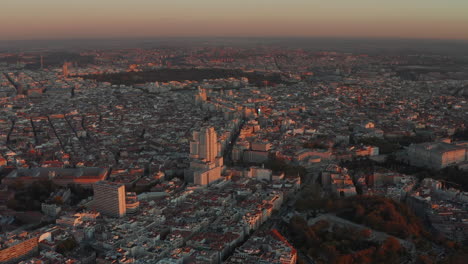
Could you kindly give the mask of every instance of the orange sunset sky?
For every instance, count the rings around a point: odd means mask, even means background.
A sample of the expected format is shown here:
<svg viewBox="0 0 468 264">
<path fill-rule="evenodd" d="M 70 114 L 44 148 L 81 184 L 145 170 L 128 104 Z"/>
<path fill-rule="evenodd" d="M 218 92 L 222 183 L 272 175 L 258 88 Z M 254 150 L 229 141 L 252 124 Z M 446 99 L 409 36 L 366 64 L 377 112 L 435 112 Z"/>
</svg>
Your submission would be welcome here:
<svg viewBox="0 0 468 264">
<path fill-rule="evenodd" d="M 170 0 L 81 0 L 77 1 L 55 0 L 8 0 L 1 3 L 0 10 L 0 40 L 67 38 L 90 38 L 190 36 L 221 36 L 234 37 L 238 36 L 313 37 L 380 37 L 455 39 L 468 39 L 468 0 L 307 0 Z"/>
</svg>

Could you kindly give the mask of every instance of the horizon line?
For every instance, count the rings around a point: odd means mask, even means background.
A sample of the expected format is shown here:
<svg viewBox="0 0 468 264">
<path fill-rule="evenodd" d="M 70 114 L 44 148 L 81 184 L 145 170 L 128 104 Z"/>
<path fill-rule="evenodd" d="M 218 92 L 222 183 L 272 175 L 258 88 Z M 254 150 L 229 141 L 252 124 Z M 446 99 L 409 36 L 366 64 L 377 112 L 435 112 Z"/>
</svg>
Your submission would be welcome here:
<svg viewBox="0 0 468 264">
<path fill-rule="evenodd" d="M 282 39 L 280 40 L 289 39 L 329 39 L 336 40 L 340 39 L 345 40 L 398 40 L 443 41 L 468 42 L 468 38 L 448 38 L 426 37 L 409 37 L 375 36 L 304 36 L 280 36 L 282 35 L 274 36 L 252 36 L 248 35 L 232 36 L 213 35 L 197 36 L 185 36 L 181 35 L 179 36 L 125 36 L 117 37 L 119 36 L 111 37 L 68 37 L 46 38 L 16 39 L 0 39 L 0 42 L 9 42 L 32 41 L 62 41 L 85 40 L 93 40 L 91 41 L 100 40 L 104 41 L 107 40 L 142 40 L 187 39 L 243 39 Z"/>
</svg>

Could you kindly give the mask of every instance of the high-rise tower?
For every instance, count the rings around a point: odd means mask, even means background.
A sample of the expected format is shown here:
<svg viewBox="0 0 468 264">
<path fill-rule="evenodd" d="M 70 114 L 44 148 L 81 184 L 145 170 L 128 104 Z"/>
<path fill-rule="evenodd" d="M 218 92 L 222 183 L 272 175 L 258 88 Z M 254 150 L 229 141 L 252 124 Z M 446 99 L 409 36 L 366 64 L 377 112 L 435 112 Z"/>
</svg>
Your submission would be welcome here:
<svg viewBox="0 0 468 264">
<path fill-rule="evenodd" d="M 93 203 L 94 209 L 101 213 L 101 214 L 113 217 L 123 217 L 126 212 L 126 206 L 125 187 L 124 185 L 106 181 L 101 181 L 93 185 L 94 195 L 94 199 Z"/>
<path fill-rule="evenodd" d="M 191 159 L 190 168 L 193 178 L 193 183 L 201 185 L 207 185 L 214 181 L 220 179 L 223 165 L 223 158 L 220 154 L 220 144 L 217 139 L 217 135 L 215 129 L 212 127 L 204 127 L 197 131 L 193 131 L 193 138 L 190 144 L 190 157 Z"/>
<path fill-rule="evenodd" d="M 205 127 L 198 131 L 193 132 L 193 140 L 190 145 L 190 152 L 192 157 L 198 159 L 204 160 L 207 162 L 214 162 L 218 154 L 218 148 L 217 135 L 215 129 L 212 127 Z"/>
<path fill-rule="evenodd" d="M 68 67 L 68 62 L 65 62 L 63 65 L 63 70 L 62 68 L 63 72 L 63 77 L 66 78 L 67 78 L 69 74 Z"/>
</svg>

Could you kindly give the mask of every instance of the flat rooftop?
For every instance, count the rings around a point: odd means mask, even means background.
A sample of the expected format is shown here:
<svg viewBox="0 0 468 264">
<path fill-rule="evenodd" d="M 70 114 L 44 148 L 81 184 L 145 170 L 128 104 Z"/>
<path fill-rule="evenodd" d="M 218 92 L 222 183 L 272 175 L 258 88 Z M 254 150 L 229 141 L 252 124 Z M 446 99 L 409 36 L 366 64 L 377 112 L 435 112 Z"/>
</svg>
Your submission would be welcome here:
<svg viewBox="0 0 468 264">
<path fill-rule="evenodd" d="M 108 169 L 104 168 L 89 167 L 87 168 L 26 168 L 20 168 L 13 171 L 8 174 L 5 178 L 13 178 L 30 177 L 37 178 L 53 176 L 55 178 L 98 178 L 107 173 Z"/>
</svg>

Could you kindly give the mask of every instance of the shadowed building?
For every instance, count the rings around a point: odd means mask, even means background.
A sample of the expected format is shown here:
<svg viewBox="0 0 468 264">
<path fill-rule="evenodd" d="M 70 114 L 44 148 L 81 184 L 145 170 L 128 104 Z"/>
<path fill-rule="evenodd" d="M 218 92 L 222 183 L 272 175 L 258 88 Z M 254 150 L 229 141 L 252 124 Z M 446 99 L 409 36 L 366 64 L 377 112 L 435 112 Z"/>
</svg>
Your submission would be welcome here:
<svg viewBox="0 0 468 264">
<path fill-rule="evenodd" d="M 44 181 L 49 180 L 56 184 L 64 187 L 70 184 L 76 184 L 85 187 L 91 188 L 93 184 L 99 181 L 105 180 L 108 173 L 108 169 L 102 168 L 92 168 L 90 167 L 86 168 L 30 168 L 32 169 L 20 168 L 11 172 L 0 182 L 5 185 L 13 185 L 19 183 L 29 185 L 37 181 Z"/>
<path fill-rule="evenodd" d="M 465 147 L 447 143 L 441 142 L 433 143 L 435 142 L 430 142 L 426 143 L 416 144 L 411 144 L 408 148 L 408 156 L 410 164 L 414 166 L 422 167 L 426 167 L 436 169 L 441 169 L 452 165 L 456 165 L 465 161 L 466 161 L 466 154 L 467 150 Z"/>
</svg>

